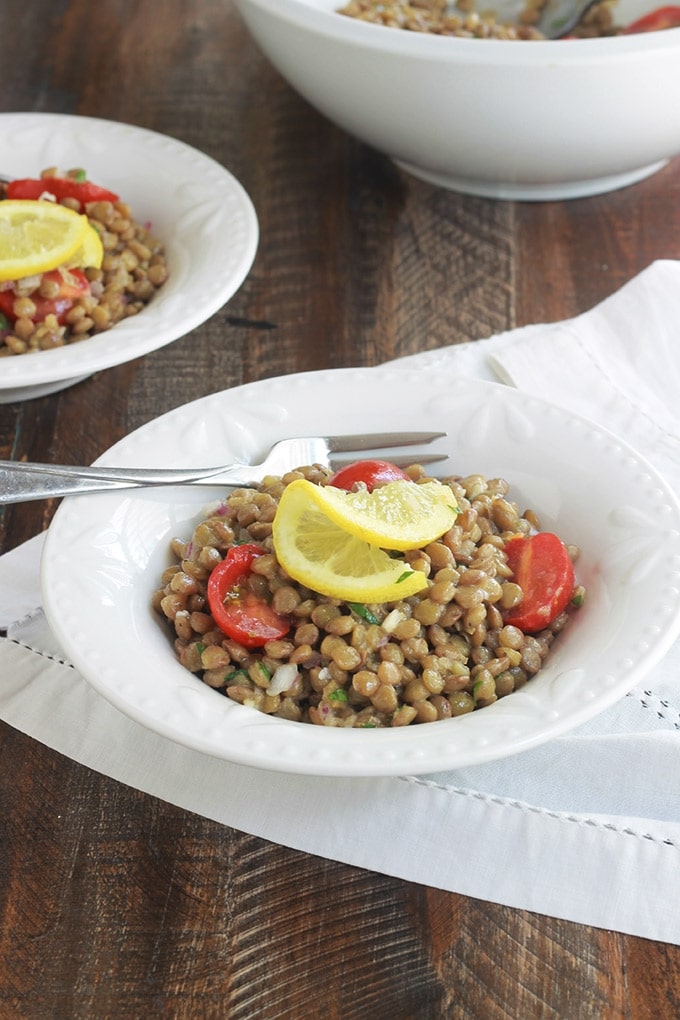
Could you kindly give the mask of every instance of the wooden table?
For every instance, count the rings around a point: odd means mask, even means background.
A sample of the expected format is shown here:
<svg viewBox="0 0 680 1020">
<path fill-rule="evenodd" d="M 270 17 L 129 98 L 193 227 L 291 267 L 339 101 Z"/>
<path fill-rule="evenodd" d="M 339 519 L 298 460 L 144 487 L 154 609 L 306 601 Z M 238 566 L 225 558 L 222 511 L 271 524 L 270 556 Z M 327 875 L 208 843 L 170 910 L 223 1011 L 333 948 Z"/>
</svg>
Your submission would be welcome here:
<svg viewBox="0 0 680 1020">
<path fill-rule="evenodd" d="M 573 316 L 606 297 L 655 259 L 680 257 L 680 162 L 638 185 L 604 196 L 563 203 L 522 204 L 455 195 L 408 178 L 383 157 L 333 127 L 289 88 L 255 48 L 229 0 L 32 0 L 4 0 L 0 12 L 3 52 L 1 110 L 63 112 L 129 122 L 181 139 L 220 161 L 244 184 L 258 212 L 262 241 L 250 277 L 227 306 L 187 337 L 147 357 L 98 374 L 61 394 L 0 407 L 0 458 L 89 463 L 121 437 L 170 408 L 211 392 L 263 377 L 321 368 L 376 364 L 393 357 L 484 337 L 515 326 Z M 144 1017 L 375 1020 L 478 1018 L 482 1020 L 664 1018 L 680 1016 L 680 949 L 448 894 L 295 852 L 218 825 L 137 792 L 71 762 L 3 724 L 0 728 L 0 1018 L 116 1019 Z M 53 501 L 6 508 L 0 515 L 0 550 L 7 551 L 46 527 L 57 505 Z"/>
</svg>

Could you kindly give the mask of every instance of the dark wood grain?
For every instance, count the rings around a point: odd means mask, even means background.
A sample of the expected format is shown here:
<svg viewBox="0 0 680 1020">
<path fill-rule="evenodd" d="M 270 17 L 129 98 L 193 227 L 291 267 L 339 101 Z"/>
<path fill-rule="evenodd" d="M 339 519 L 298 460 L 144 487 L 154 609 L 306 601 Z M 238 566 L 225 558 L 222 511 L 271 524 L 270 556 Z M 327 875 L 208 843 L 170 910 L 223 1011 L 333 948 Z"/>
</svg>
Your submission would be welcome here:
<svg viewBox="0 0 680 1020">
<path fill-rule="evenodd" d="M 524 323 L 556 320 L 588 310 L 655 259 L 680 257 L 680 165 L 676 162 L 645 182 L 609 195 L 563 203 L 515 204 L 450 194 L 407 177 L 382 156 L 337 130 L 290 90 L 252 44 L 229 0 L 38 0 L 0 4 L 0 37 L 5 41 L 0 111 L 31 110 L 73 113 L 126 121 L 177 137 L 216 158 L 241 180 L 256 205 L 263 238 L 251 273 L 239 292 L 212 319 L 172 345 L 139 360 L 100 373 L 57 395 L 0 407 L 0 456 L 76 463 L 91 461 L 121 437 L 175 405 L 246 381 L 319 368 L 375 364 L 393 357 L 481 338 Z M 0 1018 L 142 1018 L 376 1020 L 653 1020 L 680 1015 L 680 949 L 449 894 L 305 855 L 215 824 L 104 778 L 1 724 L 0 728 Z M 0 513 L 0 549 L 8 550 L 48 526 L 55 501 L 8 508 Z"/>
</svg>

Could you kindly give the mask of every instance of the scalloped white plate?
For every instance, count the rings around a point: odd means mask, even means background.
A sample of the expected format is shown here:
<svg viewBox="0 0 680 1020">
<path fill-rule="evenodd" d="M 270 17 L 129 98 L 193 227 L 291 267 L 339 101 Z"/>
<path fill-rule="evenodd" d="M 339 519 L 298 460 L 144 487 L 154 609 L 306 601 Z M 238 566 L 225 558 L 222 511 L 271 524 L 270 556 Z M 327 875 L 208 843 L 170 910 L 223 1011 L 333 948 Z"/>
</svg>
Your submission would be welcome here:
<svg viewBox="0 0 680 1020">
<path fill-rule="evenodd" d="M 35 113 L 0 113 L 1 174 L 11 177 L 35 176 L 46 166 L 83 167 L 93 181 L 113 190 L 130 205 L 137 220 L 150 223 L 154 233 L 165 245 L 170 271 L 169 280 L 142 312 L 85 341 L 53 350 L 0 359 L 0 403 L 32 398 L 63 389 L 98 371 L 142 356 L 186 335 L 222 307 L 242 284 L 254 260 L 258 241 L 258 222 L 252 203 L 240 183 L 220 164 L 185 143 L 133 125 L 84 117 Z"/>
<path fill-rule="evenodd" d="M 147 727 L 194 749 L 243 764 L 296 773 L 359 776 L 434 772 L 489 761 L 534 747 L 590 718 L 624 695 L 664 654 L 680 630 L 680 507 L 671 490 L 642 457 L 614 435 L 543 401 L 499 384 L 462 380 L 437 372 L 384 367 L 309 373 L 267 380 L 203 398 L 166 414 L 118 443 L 100 461 L 112 465 L 195 466 L 242 460 L 256 461 L 276 439 L 288 436 L 431 427 L 449 433 L 437 446 L 451 453 L 445 471 L 505 476 L 519 505 L 538 509 L 543 525 L 582 548 L 577 574 L 588 590 L 586 604 L 554 646 L 542 672 L 523 689 L 478 712 L 452 720 L 392 730 L 340 730 L 278 720 L 239 705 L 205 686 L 176 662 L 167 631 L 149 606 L 168 558 L 171 537 L 188 537 L 203 505 L 217 498 L 215 489 L 194 486 L 71 497 L 62 503 L 48 532 L 42 568 L 44 605 L 55 635 L 71 661 L 106 699 Z"/>
</svg>

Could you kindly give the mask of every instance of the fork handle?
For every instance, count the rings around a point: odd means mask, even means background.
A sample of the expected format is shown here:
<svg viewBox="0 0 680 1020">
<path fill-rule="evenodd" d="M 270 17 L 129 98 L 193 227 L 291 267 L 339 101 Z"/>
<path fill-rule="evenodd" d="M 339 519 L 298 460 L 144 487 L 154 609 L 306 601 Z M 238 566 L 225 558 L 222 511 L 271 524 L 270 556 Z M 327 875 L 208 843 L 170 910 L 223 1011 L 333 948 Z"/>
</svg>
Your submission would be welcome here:
<svg viewBox="0 0 680 1020">
<path fill-rule="evenodd" d="M 28 462 L 0 461 L 0 505 L 85 493 L 92 493 L 164 485 L 192 484 L 251 486 L 255 479 L 246 465 L 236 465 L 232 468 L 186 469 L 156 469 L 110 468 L 104 466 L 82 467 L 37 464 Z"/>
</svg>

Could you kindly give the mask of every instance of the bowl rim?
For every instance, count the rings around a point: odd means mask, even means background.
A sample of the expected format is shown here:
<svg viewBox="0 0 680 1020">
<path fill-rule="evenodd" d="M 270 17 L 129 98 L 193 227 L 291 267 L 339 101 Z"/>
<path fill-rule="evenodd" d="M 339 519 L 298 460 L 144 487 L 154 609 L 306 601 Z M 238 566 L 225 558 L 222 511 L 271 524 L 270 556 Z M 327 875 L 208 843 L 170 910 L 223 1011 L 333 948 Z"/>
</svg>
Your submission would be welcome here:
<svg viewBox="0 0 680 1020">
<path fill-rule="evenodd" d="M 494 65 L 567 66 L 588 64 L 630 62 L 631 58 L 644 59 L 655 58 L 668 51 L 680 57 L 680 27 L 628 36 L 561 40 L 531 40 L 529 45 L 518 45 L 518 40 L 483 40 L 418 33 L 377 25 L 338 15 L 336 10 L 342 0 L 234 0 L 235 5 L 247 22 L 247 9 L 258 9 L 280 22 L 286 22 L 309 33 L 337 42 L 345 42 L 373 52 L 447 62 L 454 56 L 457 63 L 486 64 L 492 54 Z M 481 41 L 485 44 L 481 50 L 477 48 Z"/>
</svg>

